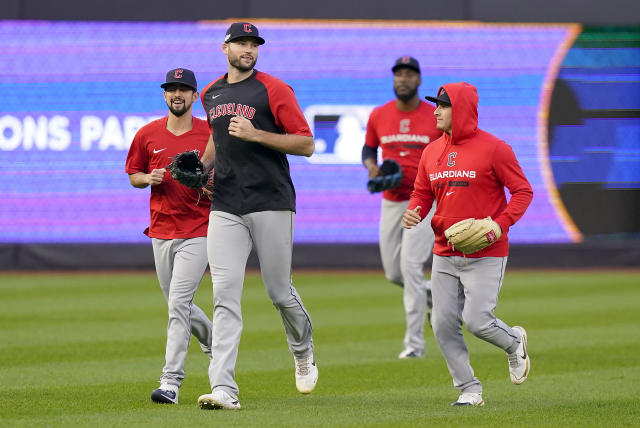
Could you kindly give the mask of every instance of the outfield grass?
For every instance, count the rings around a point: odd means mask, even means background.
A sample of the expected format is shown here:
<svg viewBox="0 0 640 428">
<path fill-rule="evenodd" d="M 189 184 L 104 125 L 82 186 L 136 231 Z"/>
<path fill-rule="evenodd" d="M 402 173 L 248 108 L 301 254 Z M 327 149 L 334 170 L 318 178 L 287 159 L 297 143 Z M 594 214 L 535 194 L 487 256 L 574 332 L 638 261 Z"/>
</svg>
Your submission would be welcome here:
<svg viewBox="0 0 640 428">
<path fill-rule="evenodd" d="M 539 427 L 640 426 L 640 271 L 590 271 L 568 272 L 508 270 L 496 314 L 509 324 L 526 326 L 533 371 L 521 387 L 510 384 L 505 353 L 465 333 L 476 375 L 484 383 L 485 408 L 451 408 L 448 403 L 458 398 L 444 361 L 427 327 L 427 358 L 416 361 L 397 360 L 404 329 L 400 288 L 388 284 L 381 273 L 296 273 L 293 279 L 312 317 L 320 378 L 315 392 L 305 397 L 296 392 L 293 375 L 293 361 L 288 351 L 279 316 L 266 295 L 258 275 L 247 275 L 243 300 L 244 328 L 236 372 L 242 411 L 200 411 L 195 403 L 199 395 L 209 392 L 206 359 L 193 339 L 186 365 L 187 374 L 178 406 L 156 405 L 149 400 L 164 362 L 166 307 L 153 273 L 0 274 L 0 377 L 3 386 L 0 407 L 0 426 L 97 426 L 203 427 L 207 426 L 304 427 L 389 427 L 444 426 Z M 207 313 L 211 313 L 211 281 L 206 277 L 195 300 Z"/>
</svg>

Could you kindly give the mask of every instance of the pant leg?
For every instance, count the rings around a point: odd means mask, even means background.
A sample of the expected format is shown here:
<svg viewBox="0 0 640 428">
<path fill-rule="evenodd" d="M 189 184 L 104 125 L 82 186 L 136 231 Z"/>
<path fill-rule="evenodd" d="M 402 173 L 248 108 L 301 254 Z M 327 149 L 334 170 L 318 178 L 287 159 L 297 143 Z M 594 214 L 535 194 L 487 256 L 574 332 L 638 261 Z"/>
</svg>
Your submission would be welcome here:
<svg viewBox="0 0 640 428">
<path fill-rule="evenodd" d="M 211 330 L 211 323 L 202 310 L 193 304 L 193 298 L 201 280 L 207 265 L 206 238 L 199 238 L 170 240 L 152 239 L 156 269 L 161 288 L 168 304 L 168 314 L 167 337 L 165 356 L 165 364 L 160 381 L 180 386 L 185 375 L 184 366 L 192 331 L 200 341 L 207 344 L 210 340 Z"/>
<path fill-rule="evenodd" d="M 177 249 L 174 268 L 174 278 L 188 278 L 195 286 L 191 295 L 191 307 L 190 316 L 191 332 L 202 345 L 211 346 L 212 323 L 203 310 L 193 303 L 193 298 L 197 290 L 208 265 L 207 248 L 207 237 L 198 237 L 185 240 Z"/>
<path fill-rule="evenodd" d="M 382 263 L 386 278 L 391 282 L 402 287 L 404 282 L 402 277 L 401 264 L 402 237 L 403 231 L 400 222 L 403 215 L 398 212 L 404 213 L 408 204 L 408 200 L 403 208 L 403 202 L 399 203 L 382 199 L 379 229 L 379 244 Z"/>
<path fill-rule="evenodd" d="M 248 227 L 242 218 L 238 216 L 214 210 L 210 215 L 207 243 L 208 253 L 213 285 L 213 302 L 212 357 L 209 369 L 209 377 L 212 390 L 222 389 L 233 397 L 237 399 L 239 391 L 235 378 L 235 368 L 242 329 L 241 297 L 242 293 L 246 264 L 252 245 Z"/>
<path fill-rule="evenodd" d="M 482 385 L 476 377 L 470 363 L 468 350 L 462 332 L 462 315 L 465 304 L 465 294 L 460 280 L 459 267 L 466 261 L 461 257 L 445 257 L 434 255 L 433 259 L 431 280 L 433 301 L 432 320 L 432 326 L 434 334 L 453 380 L 454 387 L 464 392 L 482 392 Z"/>
<path fill-rule="evenodd" d="M 264 285 L 269 296 L 281 316 L 283 323 L 289 348 L 293 355 L 299 358 L 308 356 L 313 352 L 312 329 L 312 323 L 310 317 L 303 304 L 302 300 L 292 283 L 291 275 L 292 245 L 294 222 L 294 213 L 290 211 L 265 211 L 248 214 L 244 217 L 249 225 L 253 242 L 259 261 Z"/>
<path fill-rule="evenodd" d="M 507 262 L 507 257 L 483 257 L 485 258 L 469 259 L 460 271 L 460 278 L 465 290 L 466 301 L 462 317 L 468 331 L 477 337 L 498 347 L 508 352 L 514 352 L 520 341 L 520 335 L 493 314 L 497 304 L 498 298 Z"/>
<path fill-rule="evenodd" d="M 402 276 L 404 280 L 403 299 L 406 321 L 406 330 L 403 344 L 405 349 L 410 349 L 422 355 L 425 351 L 424 327 L 427 310 L 427 289 L 429 285 L 424 274 L 424 266 L 431 255 L 434 242 L 434 235 L 430 222 L 435 210 L 435 206 L 430 211 L 427 217 L 412 229 L 402 229 L 401 224 L 402 216 L 408 207 L 408 202 L 399 205 L 397 226 L 402 232 L 401 268 Z"/>
</svg>

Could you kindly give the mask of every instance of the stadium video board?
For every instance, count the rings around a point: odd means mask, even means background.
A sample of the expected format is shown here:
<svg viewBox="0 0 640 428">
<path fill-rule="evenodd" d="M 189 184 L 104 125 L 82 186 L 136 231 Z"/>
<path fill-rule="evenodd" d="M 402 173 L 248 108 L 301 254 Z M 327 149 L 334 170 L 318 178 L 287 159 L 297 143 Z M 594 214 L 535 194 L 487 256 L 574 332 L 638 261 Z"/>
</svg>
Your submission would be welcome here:
<svg viewBox="0 0 640 428">
<path fill-rule="evenodd" d="M 314 133 L 316 152 L 311 158 L 289 156 L 297 196 L 296 243 L 375 243 L 378 239 L 380 195 L 366 192 L 367 173 L 359 161 L 367 118 L 373 108 L 393 98 L 391 67 L 398 56 L 410 55 L 420 60 L 422 72 L 421 96 L 434 94 L 443 83 L 466 81 L 476 86 L 480 95 L 479 126 L 507 141 L 513 148 L 534 190 L 534 199 L 527 213 L 509 235 L 512 243 L 578 242 L 582 236 L 563 204 L 556 186 L 549 150 L 548 116 L 552 91 L 559 69 L 581 28 L 574 25 L 524 25 L 418 22 L 374 22 L 256 21 L 267 43 L 261 47 L 256 69 L 275 75 L 291 86 Z M 134 133 L 146 123 L 167 113 L 160 86 L 167 70 L 182 66 L 195 71 L 200 89 L 226 72 L 226 59 L 220 49 L 228 22 L 216 21 L 183 23 L 0 21 L 0 63 L 4 76 L 0 81 L 4 96 L 0 112 L 0 243 L 125 243 L 148 242 L 142 232 L 149 223 L 148 191 L 131 188 L 123 166 Z M 202 106 L 194 103 L 194 115 L 204 117 Z"/>
</svg>

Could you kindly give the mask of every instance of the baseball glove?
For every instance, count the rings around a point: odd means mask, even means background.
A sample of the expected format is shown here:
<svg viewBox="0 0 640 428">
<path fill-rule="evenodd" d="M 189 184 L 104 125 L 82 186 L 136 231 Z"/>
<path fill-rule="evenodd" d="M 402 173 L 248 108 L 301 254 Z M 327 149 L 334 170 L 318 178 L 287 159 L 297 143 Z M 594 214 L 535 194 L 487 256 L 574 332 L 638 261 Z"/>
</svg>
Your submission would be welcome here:
<svg viewBox="0 0 640 428">
<path fill-rule="evenodd" d="M 391 159 L 385 159 L 379 169 L 378 176 L 377 176 L 367 181 L 367 188 L 370 193 L 374 193 L 379 192 L 397 187 L 400 185 L 403 177 L 401 166 L 395 161 Z"/>
<path fill-rule="evenodd" d="M 198 190 L 207 184 L 209 177 L 203 170 L 203 165 L 199 158 L 199 150 L 192 150 L 177 154 L 167 168 L 168 168 L 173 178 L 185 186 Z"/>
<path fill-rule="evenodd" d="M 482 219 L 477 219 L 471 218 L 457 222 L 444 231 L 445 236 L 452 245 L 454 249 L 460 251 L 464 254 L 471 254 L 483 249 L 496 242 L 501 237 L 502 233 L 501 227 L 489 217 Z"/>
</svg>

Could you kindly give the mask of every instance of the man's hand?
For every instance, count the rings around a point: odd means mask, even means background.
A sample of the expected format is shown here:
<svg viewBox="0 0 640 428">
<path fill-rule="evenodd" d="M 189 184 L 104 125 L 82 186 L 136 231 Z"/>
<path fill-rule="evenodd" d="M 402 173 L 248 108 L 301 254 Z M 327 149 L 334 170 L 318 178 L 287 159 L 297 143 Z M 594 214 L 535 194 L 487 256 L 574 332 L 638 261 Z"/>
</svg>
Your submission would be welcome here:
<svg viewBox="0 0 640 428">
<path fill-rule="evenodd" d="M 166 170 L 165 168 L 161 168 L 159 169 L 153 169 L 149 175 L 148 173 L 147 180 L 148 184 L 152 186 L 159 185 L 163 180 Z"/>
<path fill-rule="evenodd" d="M 364 160 L 364 164 L 368 172 L 368 178 L 370 179 L 375 177 L 378 176 L 379 172 L 379 167 L 377 164 L 376 160 L 373 158 L 368 158 Z"/>
<path fill-rule="evenodd" d="M 235 116 L 230 119 L 229 129 L 228 127 L 230 135 L 241 139 L 247 141 L 257 141 L 257 131 L 251 122 L 251 121 L 241 116 Z"/>
<path fill-rule="evenodd" d="M 410 229 L 420 223 L 422 219 L 421 219 L 420 215 L 421 207 L 417 206 L 414 210 L 408 209 L 404 213 L 402 221 L 402 228 Z"/>
</svg>

